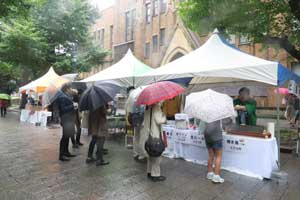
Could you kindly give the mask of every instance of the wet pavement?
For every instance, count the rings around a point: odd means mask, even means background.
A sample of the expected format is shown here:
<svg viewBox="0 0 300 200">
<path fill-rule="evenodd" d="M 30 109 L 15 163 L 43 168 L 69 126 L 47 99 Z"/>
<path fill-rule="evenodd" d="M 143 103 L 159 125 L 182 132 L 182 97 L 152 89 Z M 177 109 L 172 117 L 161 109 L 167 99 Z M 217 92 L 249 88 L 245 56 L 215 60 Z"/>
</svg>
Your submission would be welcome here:
<svg viewBox="0 0 300 200">
<path fill-rule="evenodd" d="M 189 163 L 179 159 L 170 159 L 164 158 L 162 164 L 162 173 L 167 176 L 167 181 L 160 183 L 154 183 L 148 180 L 145 174 L 146 164 L 133 161 L 131 150 L 125 148 L 122 140 L 111 140 L 106 143 L 109 153 L 105 158 L 111 162 L 109 166 L 99 167 L 85 164 L 89 137 L 83 136 L 84 147 L 74 151 L 78 156 L 67 163 L 58 162 L 58 145 L 61 134 L 61 129 L 50 129 L 19 124 L 17 114 L 9 113 L 6 119 L 0 118 L 0 200 L 24 200 L 28 199 L 41 200 L 47 199 L 76 200 L 121 200 L 125 199 L 136 200 L 176 200 L 203 200 L 207 199 L 216 200 L 220 199 L 237 200 L 241 199 L 246 200 L 254 199 L 271 200 L 281 199 L 286 200 L 300 200 L 300 159 L 289 155 L 282 155 L 282 167 L 289 175 L 289 183 L 278 185 L 275 181 L 260 180 L 228 172 L 222 170 L 222 174 L 226 182 L 221 185 L 215 185 L 205 179 L 206 171 L 205 166 Z"/>
</svg>

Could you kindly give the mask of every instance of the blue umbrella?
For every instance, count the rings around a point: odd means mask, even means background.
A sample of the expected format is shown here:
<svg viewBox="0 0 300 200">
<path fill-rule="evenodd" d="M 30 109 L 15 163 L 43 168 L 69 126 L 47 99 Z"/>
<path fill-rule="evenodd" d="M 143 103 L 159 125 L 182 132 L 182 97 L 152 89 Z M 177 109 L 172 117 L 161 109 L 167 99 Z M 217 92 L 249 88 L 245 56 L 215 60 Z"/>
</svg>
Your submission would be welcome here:
<svg viewBox="0 0 300 200">
<path fill-rule="evenodd" d="M 116 83 L 114 82 L 103 81 L 96 84 L 88 88 L 82 95 L 79 104 L 79 110 L 82 111 L 86 110 L 93 111 L 100 107 L 105 106 L 108 102 L 113 101 L 114 97 L 121 91 L 122 87 Z"/>
</svg>

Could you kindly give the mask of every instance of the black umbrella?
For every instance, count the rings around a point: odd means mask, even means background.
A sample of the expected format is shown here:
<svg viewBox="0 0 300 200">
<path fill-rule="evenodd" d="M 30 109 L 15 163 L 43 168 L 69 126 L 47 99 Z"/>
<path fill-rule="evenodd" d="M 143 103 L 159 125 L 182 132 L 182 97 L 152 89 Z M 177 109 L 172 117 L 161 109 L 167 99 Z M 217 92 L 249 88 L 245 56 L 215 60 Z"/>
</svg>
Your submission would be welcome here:
<svg viewBox="0 0 300 200">
<path fill-rule="evenodd" d="M 80 111 L 89 110 L 89 111 L 93 111 L 100 107 L 101 107 L 107 104 L 108 102 L 113 101 L 114 97 L 119 93 L 122 88 L 121 86 L 114 82 L 110 82 L 106 81 L 104 82 L 100 82 L 88 88 L 82 95 L 79 103 L 79 107 Z"/>
</svg>

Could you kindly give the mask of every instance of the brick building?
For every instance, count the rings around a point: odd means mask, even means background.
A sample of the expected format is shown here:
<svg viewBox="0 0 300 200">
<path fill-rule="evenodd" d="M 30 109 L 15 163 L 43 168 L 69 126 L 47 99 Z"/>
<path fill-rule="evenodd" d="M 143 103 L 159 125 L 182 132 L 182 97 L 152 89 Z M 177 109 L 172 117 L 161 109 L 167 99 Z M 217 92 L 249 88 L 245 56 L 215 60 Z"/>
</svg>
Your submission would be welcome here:
<svg viewBox="0 0 300 200">
<path fill-rule="evenodd" d="M 138 59 L 152 67 L 156 68 L 186 54 L 200 46 L 206 41 L 207 37 L 206 35 L 199 36 L 185 27 L 178 16 L 177 5 L 181 0 L 115 0 L 114 5 L 101 11 L 100 17 L 96 22 L 91 29 L 92 34 L 94 35 L 95 41 L 102 45 L 104 49 L 108 50 L 112 53 L 107 57 L 107 61 L 104 65 L 92 70 L 91 73 L 95 73 L 121 59 L 126 52 L 130 48 Z M 247 53 L 269 60 L 278 61 L 292 70 L 300 74 L 300 65 L 294 61 L 284 50 L 278 50 L 270 48 L 263 48 L 261 44 L 256 44 L 250 43 L 246 37 L 238 37 L 231 34 L 229 42 Z M 266 97 L 258 99 L 261 106 L 275 106 L 275 101 L 274 95 L 272 95 L 273 89 L 268 89 L 266 93 Z"/>
</svg>

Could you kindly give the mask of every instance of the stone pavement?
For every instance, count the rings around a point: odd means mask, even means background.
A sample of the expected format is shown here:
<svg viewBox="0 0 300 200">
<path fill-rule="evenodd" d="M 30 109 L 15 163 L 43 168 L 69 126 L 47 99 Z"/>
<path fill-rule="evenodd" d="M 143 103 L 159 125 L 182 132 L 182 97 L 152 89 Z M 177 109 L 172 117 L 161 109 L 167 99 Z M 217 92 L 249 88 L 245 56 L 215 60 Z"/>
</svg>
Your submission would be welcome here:
<svg viewBox="0 0 300 200">
<path fill-rule="evenodd" d="M 102 200 L 121 200 L 125 199 L 136 200 L 176 200 L 203 200 L 207 199 L 216 200 L 222 199 L 235 200 L 241 199 L 246 200 L 252 199 L 273 200 L 281 199 L 286 200 L 300 200 L 300 159 L 287 155 L 282 156 L 283 169 L 289 173 L 289 185 L 279 185 L 272 181 L 263 181 L 225 171 L 221 172 L 226 181 L 223 185 L 215 185 L 205 179 L 206 171 L 205 166 L 189 163 L 179 159 L 163 159 L 162 166 L 162 173 L 167 176 L 167 181 L 160 183 L 154 183 L 148 180 L 145 175 L 145 164 L 135 162 L 132 158 L 131 151 L 126 149 L 121 141 L 109 141 L 106 146 L 109 150 L 109 155 L 105 157 L 112 163 L 108 166 L 100 167 L 85 164 L 87 149 L 88 137 L 84 135 L 83 140 L 86 146 L 74 152 L 79 155 L 68 163 L 58 162 L 58 145 L 61 133 L 59 129 L 49 129 L 19 124 L 17 114 L 9 113 L 6 119 L 0 118 L 0 200 L 25 200 L 29 199 L 40 200 L 46 199 L 53 200 Z"/>
</svg>

